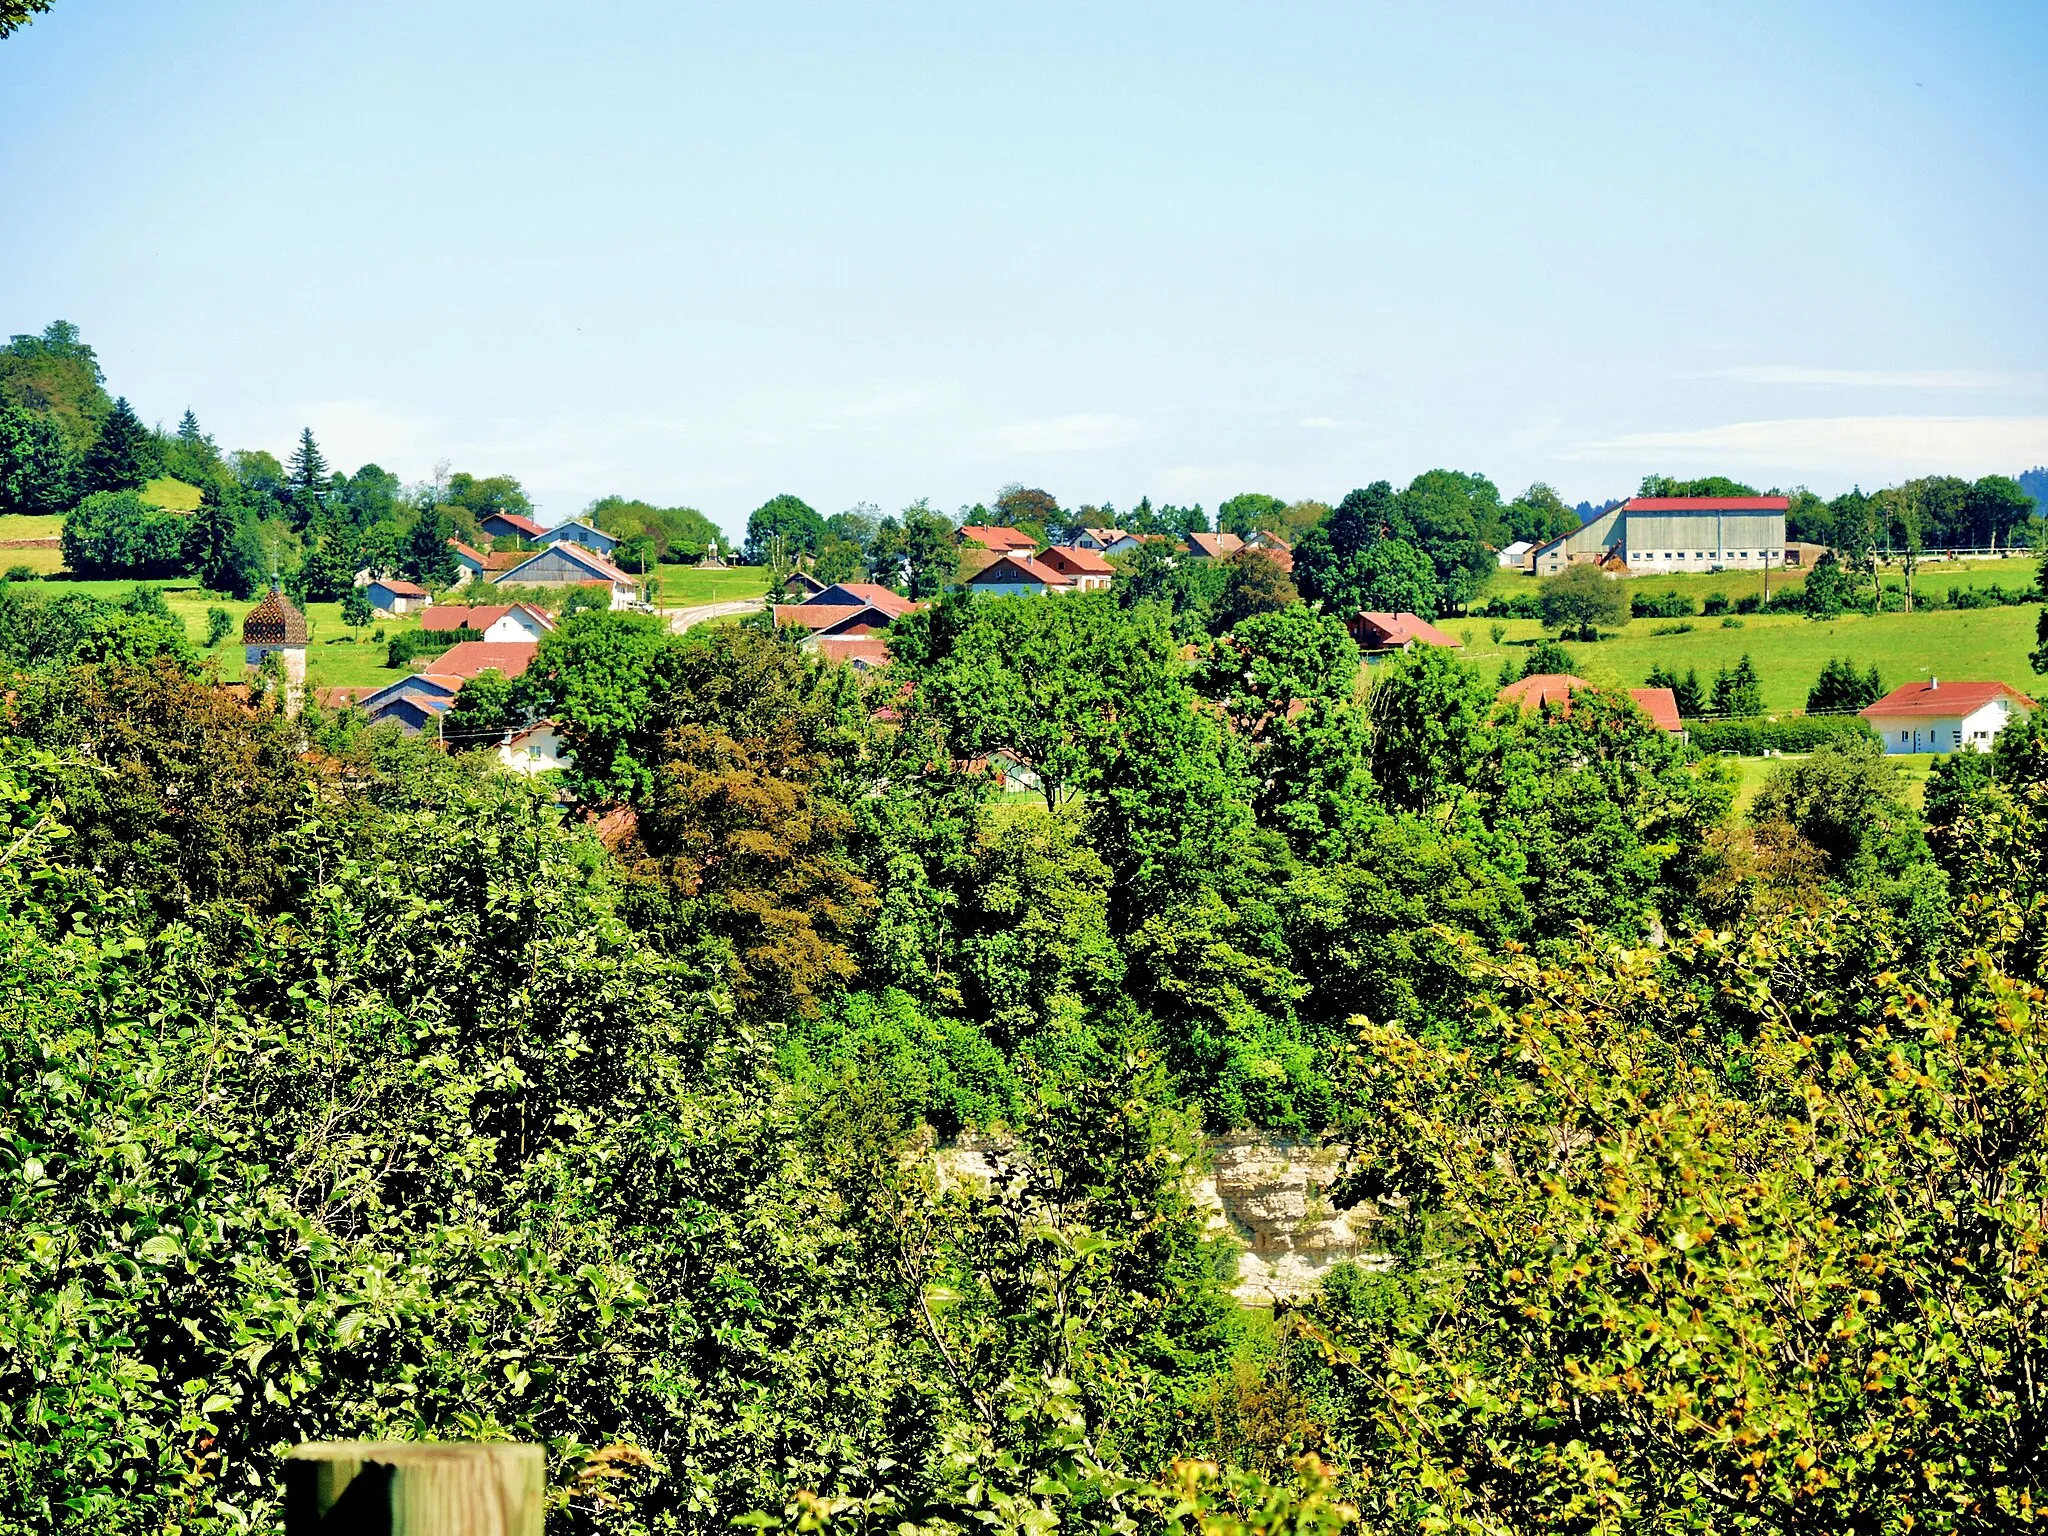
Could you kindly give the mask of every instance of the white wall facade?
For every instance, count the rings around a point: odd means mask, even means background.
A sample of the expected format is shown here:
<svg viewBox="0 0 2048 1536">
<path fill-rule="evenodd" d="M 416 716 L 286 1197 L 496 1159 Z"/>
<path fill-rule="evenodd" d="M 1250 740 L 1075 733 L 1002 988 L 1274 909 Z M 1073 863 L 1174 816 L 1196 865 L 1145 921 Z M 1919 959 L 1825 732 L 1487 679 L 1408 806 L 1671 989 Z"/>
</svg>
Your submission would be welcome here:
<svg viewBox="0 0 2048 1536">
<path fill-rule="evenodd" d="M 1988 751 L 1997 734 L 2010 719 L 2015 704 L 2002 698 L 1991 700 L 1968 714 L 1938 715 L 1867 716 L 1873 729 L 1878 732 L 1889 755 L 1938 752 Z"/>
</svg>

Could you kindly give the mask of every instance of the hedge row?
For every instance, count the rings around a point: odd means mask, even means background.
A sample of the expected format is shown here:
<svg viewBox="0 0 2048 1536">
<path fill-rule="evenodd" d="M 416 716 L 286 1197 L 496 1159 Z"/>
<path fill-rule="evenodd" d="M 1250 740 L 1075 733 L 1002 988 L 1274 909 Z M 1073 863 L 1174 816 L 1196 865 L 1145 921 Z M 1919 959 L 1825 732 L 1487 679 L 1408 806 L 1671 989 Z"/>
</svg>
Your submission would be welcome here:
<svg viewBox="0 0 2048 1536">
<path fill-rule="evenodd" d="M 1834 716 L 1801 716 L 1774 718 L 1739 718 L 1687 722 L 1692 742 L 1706 752 L 1757 756 L 1769 750 L 1784 753 L 1807 753 L 1826 742 L 1846 735 L 1873 735 L 1867 721 L 1856 715 Z"/>
</svg>

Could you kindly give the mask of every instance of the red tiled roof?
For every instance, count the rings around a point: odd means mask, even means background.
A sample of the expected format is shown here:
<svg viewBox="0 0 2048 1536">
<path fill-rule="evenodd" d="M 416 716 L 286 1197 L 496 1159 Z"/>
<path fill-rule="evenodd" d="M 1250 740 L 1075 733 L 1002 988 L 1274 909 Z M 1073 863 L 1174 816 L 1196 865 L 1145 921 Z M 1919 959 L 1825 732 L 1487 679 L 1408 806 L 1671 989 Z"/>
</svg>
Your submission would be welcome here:
<svg viewBox="0 0 2048 1536">
<path fill-rule="evenodd" d="M 1204 558 L 1223 558 L 1243 547 L 1243 540 L 1234 533 L 1191 533 L 1186 537 L 1191 552 Z"/>
<path fill-rule="evenodd" d="M 440 605 L 429 606 L 421 615 L 421 629 L 428 632 L 438 632 L 466 628 L 484 630 L 510 610 L 511 605 L 482 606 Z"/>
<path fill-rule="evenodd" d="M 454 646 L 432 661 L 430 675 L 467 679 L 485 670 L 496 670 L 509 679 L 519 677 L 530 665 L 539 647 L 535 642 L 507 642 L 465 641 Z"/>
<path fill-rule="evenodd" d="M 1013 585 L 1025 581 L 1036 582 L 1049 587 L 1071 587 L 1074 583 L 1072 577 L 1043 563 L 1029 555 L 1012 554 L 1001 557 L 971 578 L 969 585 Z"/>
<path fill-rule="evenodd" d="M 547 531 L 534 521 L 520 514 L 497 512 L 484 517 L 480 522 L 484 524 L 499 522 L 508 525 L 522 536 L 530 539 L 537 538 Z"/>
<path fill-rule="evenodd" d="M 828 661 L 877 667 L 886 666 L 891 660 L 887 639 L 877 636 L 855 636 L 851 637 L 823 637 L 817 641 L 817 651 Z"/>
<path fill-rule="evenodd" d="M 2038 707 L 2033 699 L 2002 682 L 1942 682 L 1938 679 L 1904 684 L 1859 712 L 1865 718 L 1912 716 L 1965 716 L 2000 697 L 2010 699 L 2027 709 Z"/>
<path fill-rule="evenodd" d="M 510 569 L 532 558 L 534 552 L 525 550 L 503 551 L 480 551 L 459 540 L 451 538 L 448 542 L 459 554 L 481 566 L 487 571 Z"/>
<path fill-rule="evenodd" d="M 998 552 L 1035 549 L 1037 541 L 1017 529 L 976 525 L 962 527 L 959 533 L 961 538 Z"/>
<path fill-rule="evenodd" d="M 772 608 L 777 626 L 787 624 L 819 630 L 830 628 L 873 607 L 867 604 L 830 604 L 805 603 L 801 604 L 777 604 Z"/>
<path fill-rule="evenodd" d="M 1100 552 L 1077 546 L 1051 546 L 1035 558 L 1042 563 L 1070 575 L 1090 575 L 1113 576 L 1116 569 Z"/>
<path fill-rule="evenodd" d="M 1081 531 L 1105 545 L 1114 543 L 1127 536 L 1122 530 L 1115 528 L 1089 527 Z"/>
<path fill-rule="evenodd" d="M 895 617 L 917 610 L 921 605 L 880 584 L 843 582 L 824 588 L 805 600 L 804 605 L 832 606 L 843 605 L 845 599 L 835 594 L 844 594 Z"/>
<path fill-rule="evenodd" d="M 375 578 L 368 585 L 380 586 L 398 596 L 411 597 L 423 597 L 428 595 L 425 588 L 411 582 L 395 578 Z"/>
<path fill-rule="evenodd" d="M 1522 678 L 1502 688 L 1497 695 L 1498 702 L 1515 704 L 1525 712 L 1547 705 L 1568 704 L 1571 693 L 1594 686 L 1584 679 L 1572 674 L 1538 674 Z"/>
<path fill-rule="evenodd" d="M 1783 512 L 1789 510 L 1789 498 L 1782 496 L 1732 497 L 1637 497 L 1624 502 L 1620 510 L 1627 512 L 1667 512 L 1676 513 L 1730 511 L 1765 512 Z"/>
<path fill-rule="evenodd" d="M 1360 611 L 1348 626 L 1361 643 L 1375 647 L 1404 647 L 1410 642 L 1458 649 L 1460 642 L 1412 613 Z"/>
<path fill-rule="evenodd" d="M 1681 733 L 1684 728 L 1675 693 L 1671 688 L 1629 688 L 1629 695 L 1658 728 L 1672 734 Z"/>
</svg>

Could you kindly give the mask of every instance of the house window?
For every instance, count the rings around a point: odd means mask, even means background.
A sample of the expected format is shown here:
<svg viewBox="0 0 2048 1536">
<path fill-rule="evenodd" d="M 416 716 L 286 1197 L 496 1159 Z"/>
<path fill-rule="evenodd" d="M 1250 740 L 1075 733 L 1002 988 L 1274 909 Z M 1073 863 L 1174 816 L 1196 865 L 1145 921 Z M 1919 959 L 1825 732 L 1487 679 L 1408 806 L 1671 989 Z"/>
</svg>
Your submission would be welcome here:
<svg viewBox="0 0 2048 1536">
<path fill-rule="evenodd" d="M 1901 744 L 1906 744 L 1909 740 L 1909 732 L 1902 730 L 1900 734 L 1900 738 Z"/>
<path fill-rule="evenodd" d="M 1963 734 L 1961 730 L 1957 729 L 1952 732 L 1953 742 L 1953 746 L 1959 748 L 1962 743 Z"/>
</svg>

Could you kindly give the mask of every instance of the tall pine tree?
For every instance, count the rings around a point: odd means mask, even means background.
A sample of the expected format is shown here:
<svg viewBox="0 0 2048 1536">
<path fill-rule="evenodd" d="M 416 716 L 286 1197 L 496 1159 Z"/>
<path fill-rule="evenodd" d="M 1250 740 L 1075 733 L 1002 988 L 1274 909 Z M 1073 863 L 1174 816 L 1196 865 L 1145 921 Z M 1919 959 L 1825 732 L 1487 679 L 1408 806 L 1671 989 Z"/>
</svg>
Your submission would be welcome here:
<svg viewBox="0 0 2048 1536">
<path fill-rule="evenodd" d="M 75 464 L 66 449 L 61 431 L 48 418 L 0 403 L 0 513 L 53 514 L 66 510 L 74 501 Z"/>
<path fill-rule="evenodd" d="M 150 477 L 154 457 L 152 436 L 123 396 L 116 400 L 83 466 L 86 492 L 122 490 L 141 487 Z"/>
<path fill-rule="evenodd" d="M 288 465 L 289 484 L 297 491 L 314 498 L 322 496 L 328 488 L 329 469 L 310 428 L 306 426 Z"/>
</svg>

